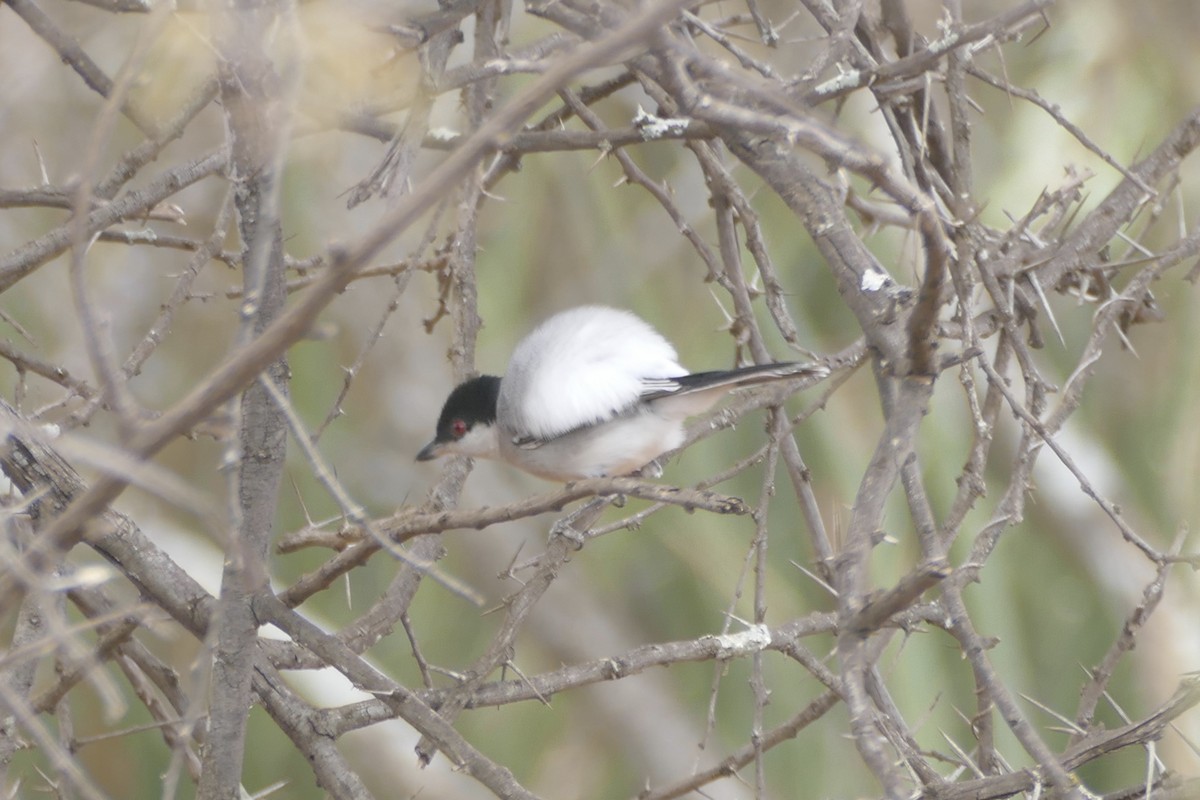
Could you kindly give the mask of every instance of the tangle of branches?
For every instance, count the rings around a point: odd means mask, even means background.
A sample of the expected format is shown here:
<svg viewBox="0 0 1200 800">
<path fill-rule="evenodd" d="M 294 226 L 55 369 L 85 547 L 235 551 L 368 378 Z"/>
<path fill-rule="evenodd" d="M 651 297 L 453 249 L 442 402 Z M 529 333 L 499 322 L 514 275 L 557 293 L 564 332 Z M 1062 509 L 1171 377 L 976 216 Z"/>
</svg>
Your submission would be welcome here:
<svg viewBox="0 0 1200 800">
<path fill-rule="evenodd" d="M 1200 246 L 1185 166 L 1200 143 L 1200 108 L 1158 119 L 1135 156 L 1113 155 L 1017 65 L 1073 20 L 1078 2 L 683 2 L 447 0 L 432 8 L 247 2 L 178 9 L 141 0 L 3 0 L 5 42 L 41 66 L 5 87 L 0 207 L 0 355 L 6 363 L 0 466 L 9 480 L 0 566 L 0 785 L 8 796 L 233 796 L 766 797 L 1174 799 L 1200 795 L 1186 719 L 1200 693 L 1172 651 L 1149 633 L 1195 588 L 1183 512 L 1127 513 L 1074 430 L 1139 343 L 1164 350 Z M 510 298 L 555 293 L 574 304 L 617 299 L 636 280 L 664 328 L 693 331 L 712 361 L 767 362 L 815 350 L 832 374 L 797 400 L 771 388 L 743 394 L 696 423 L 662 479 L 599 479 L 540 489 L 458 460 L 437 471 L 407 464 L 444 388 L 477 370 L 477 342 L 523 334 L 539 316 Z M 1035 115 L 1103 176 L 1057 161 L 1021 210 L 1000 212 L 986 106 Z M 1052 584 L 1021 597 L 1021 573 L 1077 547 L 1078 574 L 1107 606 L 1071 610 Z M 1030 613 L 1049 629 L 1079 628 L 1090 644 L 1021 648 L 997 636 Z M 592 214 L 587 232 L 542 223 L 614 190 L 638 198 L 637 227 L 617 206 Z M 1033 519 L 1074 521 L 1038 536 L 1041 556 L 1015 568 L 1005 551 Z M 537 227 L 537 264 L 506 263 L 506 228 Z M 709 298 L 720 333 L 684 300 L 653 304 L 675 278 Z M 638 529 L 694 536 L 669 556 Z M 604 259 L 624 241 L 648 263 L 621 267 Z M 1046 461 L 1073 484 L 1065 496 L 1045 485 Z M 529 534 L 521 552 L 504 536 L 516 527 Z M 1031 160 L 1038 135 L 1017 132 Z M 307 678 L 339 675 L 339 692 Z M 594 241 L 595 264 L 575 260 Z M 1136 426 L 1109 416 L 1097 428 Z"/>
</svg>

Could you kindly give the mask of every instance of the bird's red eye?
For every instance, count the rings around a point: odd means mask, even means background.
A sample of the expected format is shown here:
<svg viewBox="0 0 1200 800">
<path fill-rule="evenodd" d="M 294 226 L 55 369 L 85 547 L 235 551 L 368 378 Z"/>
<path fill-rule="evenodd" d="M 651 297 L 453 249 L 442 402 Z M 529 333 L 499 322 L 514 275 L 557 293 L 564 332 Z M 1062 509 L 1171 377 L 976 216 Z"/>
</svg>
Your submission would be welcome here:
<svg viewBox="0 0 1200 800">
<path fill-rule="evenodd" d="M 462 437 L 467 433 L 468 427 L 467 423 L 464 420 L 455 418 L 451 423 L 451 432 L 455 439 L 458 439 Z"/>
</svg>

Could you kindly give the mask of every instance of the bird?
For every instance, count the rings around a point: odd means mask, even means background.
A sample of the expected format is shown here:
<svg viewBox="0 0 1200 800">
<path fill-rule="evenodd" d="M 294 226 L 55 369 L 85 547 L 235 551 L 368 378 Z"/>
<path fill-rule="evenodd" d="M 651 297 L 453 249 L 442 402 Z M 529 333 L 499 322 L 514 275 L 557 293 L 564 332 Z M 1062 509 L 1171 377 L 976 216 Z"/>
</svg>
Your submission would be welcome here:
<svg viewBox="0 0 1200 800">
<path fill-rule="evenodd" d="M 450 454 L 498 460 L 545 479 L 568 482 L 589 478 L 624 476 L 638 472 L 685 441 L 685 420 L 709 409 L 731 390 L 787 379 L 827 377 L 830 369 L 818 363 L 781 362 L 690 374 L 679 362 L 675 348 L 651 325 L 630 311 L 590 304 L 564 310 L 546 319 L 516 345 L 504 376 L 480 375 L 460 383 L 447 397 L 437 421 L 435 437 L 415 457 L 422 462 Z"/>
</svg>

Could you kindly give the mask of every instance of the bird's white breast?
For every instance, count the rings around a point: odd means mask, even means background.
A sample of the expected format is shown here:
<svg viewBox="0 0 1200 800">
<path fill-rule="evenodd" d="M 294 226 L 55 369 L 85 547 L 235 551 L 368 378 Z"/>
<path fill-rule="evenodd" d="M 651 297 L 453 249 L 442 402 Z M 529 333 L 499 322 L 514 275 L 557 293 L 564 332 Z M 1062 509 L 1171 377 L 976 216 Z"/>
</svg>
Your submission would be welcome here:
<svg viewBox="0 0 1200 800">
<path fill-rule="evenodd" d="M 597 427 L 586 427 L 530 447 L 522 447 L 501 432 L 501 458 L 543 478 L 566 481 L 597 477 L 626 475 L 641 468 L 658 456 L 681 445 L 685 435 L 682 420 L 663 417 L 644 407 L 636 413 L 611 420 Z"/>
</svg>

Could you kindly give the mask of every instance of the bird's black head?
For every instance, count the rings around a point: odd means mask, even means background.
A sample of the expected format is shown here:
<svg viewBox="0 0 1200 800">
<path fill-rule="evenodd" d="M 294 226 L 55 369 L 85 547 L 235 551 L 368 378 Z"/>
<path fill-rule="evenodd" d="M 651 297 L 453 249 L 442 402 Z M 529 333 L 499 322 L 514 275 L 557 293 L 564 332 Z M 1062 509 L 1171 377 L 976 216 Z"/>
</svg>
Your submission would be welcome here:
<svg viewBox="0 0 1200 800">
<path fill-rule="evenodd" d="M 470 436 L 474 430 L 477 434 L 492 427 L 496 419 L 500 377 L 488 375 L 482 375 L 463 382 L 452 391 L 445 402 L 437 423 L 435 438 L 417 454 L 417 460 L 424 461 L 448 454 L 483 456 L 491 455 L 484 450 L 494 441 L 494 434 L 487 440 Z"/>
<path fill-rule="evenodd" d="M 495 423 L 500 382 L 499 376 L 482 375 L 463 382 L 453 390 L 446 400 L 438 420 L 435 441 L 445 442 L 460 439 L 477 424 L 490 424 Z"/>
</svg>

